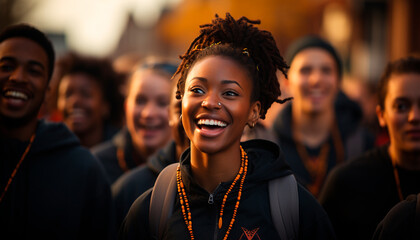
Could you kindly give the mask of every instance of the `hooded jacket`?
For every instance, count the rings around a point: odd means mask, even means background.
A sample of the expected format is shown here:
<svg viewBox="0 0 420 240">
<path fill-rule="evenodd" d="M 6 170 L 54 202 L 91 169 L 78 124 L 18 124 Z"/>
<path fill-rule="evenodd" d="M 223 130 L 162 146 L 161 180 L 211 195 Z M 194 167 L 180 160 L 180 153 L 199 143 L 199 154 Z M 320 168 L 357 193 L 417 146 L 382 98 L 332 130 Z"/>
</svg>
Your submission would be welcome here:
<svg viewBox="0 0 420 240">
<path fill-rule="evenodd" d="M 116 236 L 113 221 L 113 208 L 109 184 L 102 167 L 89 151 L 81 146 L 76 136 L 68 130 L 66 126 L 61 123 L 47 123 L 39 121 L 36 132 L 36 136 L 32 145 L 16 174 L 0 205 L 0 231 L 2 236 L 11 236 L 15 239 L 111 239 Z M 0 137 L 0 150 L 1 154 L 0 167 L 0 186 L 4 187 L 28 143 L 23 143 L 17 140 Z"/>
<path fill-rule="evenodd" d="M 366 240 L 371 239 L 377 226 L 386 215 L 391 208 L 400 202 L 391 159 L 388 152 L 389 145 L 383 145 L 366 152 L 358 158 L 350 162 L 344 164 L 334 169 L 328 177 L 325 183 L 325 187 L 321 193 L 319 200 L 331 219 L 335 231 L 339 239 L 353 239 Z M 420 193 L 420 171 L 404 169 L 397 166 L 397 168 L 402 194 L 404 198 L 411 194 L 415 194 Z M 409 225 L 409 219 L 404 222 Z"/>
<path fill-rule="evenodd" d="M 171 141 L 162 149 L 150 157 L 146 165 L 139 166 L 123 175 L 112 185 L 112 193 L 116 207 L 116 216 L 117 226 L 119 226 L 128 212 L 133 202 L 143 193 L 153 186 L 159 173 L 167 166 L 173 163 L 177 162 L 176 155 L 176 146 L 174 141 Z"/>
<path fill-rule="evenodd" d="M 241 144 L 249 157 L 248 173 L 245 179 L 240 203 L 234 223 L 229 235 L 229 239 L 280 239 L 272 222 L 269 204 L 268 182 L 272 179 L 292 174 L 277 145 L 271 142 L 263 140 L 251 140 Z M 194 235 L 196 239 L 223 239 L 231 220 L 238 193 L 238 185 L 233 188 L 227 199 L 224 210 L 223 219 L 224 223 L 220 231 L 217 227 L 222 200 L 232 182 L 222 182 L 213 193 L 209 193 L 198 185 L 191 175 L 190 160 L 190 153 L 189 149 L 182 154 L 181 171 L 191 210 Z M 334 239 L 334 234 L 329 220 L 324 210 L 310 194 L 299 185 L 298 187 L 300 220 L 299 239 Z M 149 226 L 149 213 L 150 199 L 152 188 L 139 197 L 133 204 L 120 229 L 120 239 L 150 239 Z M 183 218 L 178 195 L 177 193 L 173 212 L 164 229 L 164 239 L 189 239 L 189 234 Z"/>
<path fill-rule="evenodd" d="M 132 141 L 131 136 L 127 128 L 123 128 L 110 140 L 99 145 L 95 147 L 91 150 L 93 154 L 103 165 L 105 169 L 109 182 L 112 184 L 122 175 L 124 174 L 126 170 L 122 168 L 120 164 L 117 155 L 118 148 L 123 151 L 123 157 L 124 163 L 128 170 L 132 169 L 144 163 L 146 159 L 141 159 L 141 161 L 136 162 L 133 158 L 133 154 L 134 150 Z"/>
<path fill-rule="evenodd" d="M 361 126 L 362 116 L 362 112 L 357 103 L 351 100 L 343 93 L 339 91 L 335 104 L 335 115 L 337 123 L 344 149 L 345 159 L 346 160 L 352 159 L 360 155 L 367 150 L 373 148 L 374 144 L 374 137 L 365 129 Z M 305 167 L 297 151 L 296 145 L 293 137 L 291 128 L 292 124 L 292 109 L 293 105 L 290 102 L 279 114 L 274 121 L 272 129 L 277 136 L 277 140 L 284 154 L 286 160 L 295 174 L 298 181 L 305 186 L 312 183 L 314 181 Z M 331 146 L 328 154 L 327 173 L 336 165 L 336 147 L 331 136 L 327 140 Z M 309 154 L 319 152 L 321 148 L 310 148 L 305 146 Z"/>
</svg>

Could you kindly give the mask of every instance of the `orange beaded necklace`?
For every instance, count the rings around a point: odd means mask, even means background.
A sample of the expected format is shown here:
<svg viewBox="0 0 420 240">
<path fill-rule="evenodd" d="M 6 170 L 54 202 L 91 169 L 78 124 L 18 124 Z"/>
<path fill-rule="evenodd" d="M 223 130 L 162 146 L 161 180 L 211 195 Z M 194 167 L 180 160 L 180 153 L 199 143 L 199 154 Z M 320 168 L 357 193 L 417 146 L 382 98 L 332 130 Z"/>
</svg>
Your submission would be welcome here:
<svg viewBox="0 0 420 240">
<path fill-rule="evenodd" d="M 221 207 L 218 224 L 218 228 L 221 229 L 223 222 L 223 213 L 228 194 L 229 194 L 240 178 L 239 193 L 238 191 L 237 201 L 235 205 L 234 211 L 227 231 L 223 239 L 226 240 L 228 237 L 231 229 L 235 221 L 236 216 L 240 201 L 244 182 L 247 173 L 248 167 L 248 157 L 246 153 L 240 145 L 241 153 L 241 165 L 238 173 L 228 190 L 224 196 Z M 192 227 L 192 223 L 191 212 L 189 206 L 188 198 L 186 194 L 184 185 L 181 178 L 180 165 L 177 168 L 177 185 L 178 193 L 180 198 L 181 208 L 183 215 L 184 220 L 187 226 L 188 232 L 189 230 L 191 240 L 194 240 L 194 236 Z"/>
<path fill-rule="evenodd" d="M 25 150 L 16 166 L 8 180 L 8 181 L 0 197 L 0 204 L 3 199 L 6 193 L 14 178 L 20 166 L 28 153 L 35 138 L 35 132 L 31 137 L 28 145 Z"/>
</svg>

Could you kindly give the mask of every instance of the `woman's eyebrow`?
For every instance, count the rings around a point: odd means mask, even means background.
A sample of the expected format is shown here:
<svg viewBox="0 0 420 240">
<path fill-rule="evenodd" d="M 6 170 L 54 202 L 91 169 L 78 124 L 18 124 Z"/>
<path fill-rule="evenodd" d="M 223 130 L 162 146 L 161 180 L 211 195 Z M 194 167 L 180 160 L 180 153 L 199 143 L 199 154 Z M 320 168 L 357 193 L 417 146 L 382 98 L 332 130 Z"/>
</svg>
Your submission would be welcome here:
<svg viewBox="0 0 420 240">
<path fill-rule="evenodd" d="M 234 84 L 238 85 L 241 89 L 243 89 L 240 84 L 236 81 L 232 80 L 222 80 L 222 84 Z"/>
</svg>

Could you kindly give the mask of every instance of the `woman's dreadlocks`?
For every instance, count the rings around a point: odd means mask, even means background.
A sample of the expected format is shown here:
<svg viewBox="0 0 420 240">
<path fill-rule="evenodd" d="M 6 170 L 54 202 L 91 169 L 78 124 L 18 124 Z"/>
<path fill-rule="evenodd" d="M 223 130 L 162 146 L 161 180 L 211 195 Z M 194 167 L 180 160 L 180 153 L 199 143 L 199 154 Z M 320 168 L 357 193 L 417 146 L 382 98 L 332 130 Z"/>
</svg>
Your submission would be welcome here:
<svg viewBox="0 0 420 240">
<path fill-rule="evenodd" d="M 184 91 L 185 83 L 189 70 L 195 62 L 204 57 L 212 55 L 218 55 L 230 57 L 248 69 L 253 81 L 253 95 L 250 101 L 259 100 L 261 103 L 261 109 L 260 116 L 263 120 L 267 111 L 273 102 L 283 103 L 291 99 L 289 98 L 282 100 L 277 98 L 281 95 L 280 86 L 276 74 L 277 68 L 287 77 L 287 73 L 288 66 L 280 54 L 274 39 L 271 33 L 254 27 L 253 24 L 260 24 L 260 20 L 252 21 L 245 17 L 236 20 L 228 13 L 226 13 L 226 18 L 222 19 L 216 13 L 216 18 L 209 24 L 201 25 L 200 35 L 193 41 L 184 55 L 180 56 L 182 61 L 174 76 L 181 74 L 178 80 L 176 97 L 180 99 Z"/>
</svg>

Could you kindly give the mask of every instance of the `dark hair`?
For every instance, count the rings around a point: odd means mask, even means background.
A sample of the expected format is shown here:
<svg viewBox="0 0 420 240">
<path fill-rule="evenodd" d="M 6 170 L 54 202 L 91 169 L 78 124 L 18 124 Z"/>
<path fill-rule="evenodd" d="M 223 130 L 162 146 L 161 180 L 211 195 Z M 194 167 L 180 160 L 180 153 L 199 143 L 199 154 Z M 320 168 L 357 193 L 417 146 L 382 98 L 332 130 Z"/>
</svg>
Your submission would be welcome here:
<svg viewBox="0 0 420 240">
<path fill-rule="evenodd" d="M 333 58 L 336 64 L 338 73 L 339 81 L 342 77 L 342 62 L 337 52 L 334 48 L 329 42 L 324 39 L 314 35 L 308 35 L 297 40 L 289 47 L 285 55 L 288 62 L 291 66 L 291 64 L 295 56 L 300 52 L 306 49 L 311 48 L 318 48 L 323 50 L 329 53 Z"/>
<path fill-rule="evenodd" d="M 187 51 L 180 57 L 182 61 L 175 75 L 180 74 L 177 86 L 177 98 L 180 99 L 183 93 L 186 79 L 190 69 L 195 62 L 207 56 L 214 55 L 226 56 L 236 61 L 247 69 L 253 81 L 253 92 L 251 97 L 251 101 L 259 100 L 261 104 L 260 118 L 264 119 L 267 111 L 273 102 L 282 103 L 290 99 L 281 100 L 277 98 L 281 95 L 280 87 L 276 73 L 278 68 L 286 77 L 288 66 L 280 54 L 275 41 L 271 33 L 267 31 L 259 29 L 252 24 L 259 24 L 260 20 L 252 21 L 245 17 L 235 20 L 228 12 L 225 19 L 220 18 L 217 14 L 214 20 L 209 24 L 201 25 L 200 35 L 193 41 Z"/>
<path fill-rule="evenodd" d="M 69 52 L 57 61 L 57 67 L 59 68 L 60 80 L 67 75 L 82 73 L 90 77 L 99 85 L 105 101 L 109 104 L 110 110 L 109 118 L 110 122 L 116 125 L 121 125 L 123 114 L 123 103 L 124 99 L 118 90 L 119 76 L 113 69 L 112 64 L 108 59 L 84 56 L 71 52 Z"/>
<path fill-rule="evenodd" d="M 15 24 L 17 25 L 12 25 L 5 28 L 0 34 L 0 43 L 8 39 L 18 37 L 26 38 L 33 41 L 39 45 L 43 48 L 48 58 L 48 81 L 51 79 L 54 68 L 55 57 L 55 53 L 52 44 L 45 34 L 34 27 L 27 24 Z"/>
<path fill-rule="evenodd" d="M 380 107 L 384 110 L 384 105 L 385 99 L 388 89 L 388 84 L 389 80 L 393 74 L 400 74 L 415 73 L 420 74 L 420 56 L 410 56 L 408 57 L 399 59 L 395 61 L 388 63 L 380 79 L 378 86 L 378 102 Z"/>
</svg>

